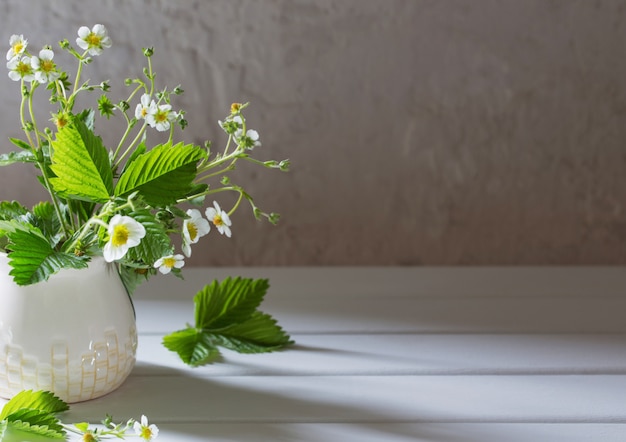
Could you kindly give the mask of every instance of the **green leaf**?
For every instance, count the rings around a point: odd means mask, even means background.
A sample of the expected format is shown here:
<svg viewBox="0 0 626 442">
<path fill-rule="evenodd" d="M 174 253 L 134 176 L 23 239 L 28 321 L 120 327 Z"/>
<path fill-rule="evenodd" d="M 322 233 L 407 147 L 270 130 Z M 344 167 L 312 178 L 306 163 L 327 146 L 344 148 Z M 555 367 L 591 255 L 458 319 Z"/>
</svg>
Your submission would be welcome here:
<svg viewBox="0 0 626 442">
<path fill-rule="evenodd" d="M 0 154 L 0 166 L 5 166 L 17 163 L 35 163 L 36 159 L 32 152 L 28 151 L 17 151 L 8 153 Z"/>
<path fill-rule="evenodd" d="M 0 219 L 5 220 L 12 220 L 21 217 L 29 212 L 27 208 L 23 206 L 18 202 L 14 201 L 10 202 L 8 201 L 4 201 L 0 203 Z"/>
<path fill-rule="evenodd" d="M 64 268 L 74 268 L 79 269 L 87 267 L 87 259 L 81 258 L 74 255 L 55 251 L 49 242 L 37 228 L 19 226 L 12 232 L 6 233 L 10 241 L 8 248 L 10 248 L 9 263 L 12 269 L 9 273 L 18 285 L 28 285 L 47 280 L 53 274 Z"/>
<path fill-rule="evenodd" d="M 206 286 L 194 296 L 195 308 L 195 317 L 196 327 L 203 329 L 210 329 L 214 330 L 223 328 L 246 321 L 254 312 L 262 301 L 269 286 L 268 279 L 245 279 L 238 277 L 234 279 L 228 277 L 220 284 L 216 281 Z"/>
<path fill-rule="evenodd" d="M 26 150 L 31 151 L 31 145 L 25 141 L 15 138 L 9 137 L 9 140 L 16 146 L 22 149 Z"/>
<path fill-rule="evenodd" d="M 131 261 L 140 261 L 151 265 L 158 259 L 171 253 L 173 247 L 171 243 L 170 238 L 163 225 L 150 210 L 144 208 L 128 213 L 134 220 L 142 224 L 146 230 L 146 234 L 138 246 L 129 249 L 127 256 Z"/>
<path fill-rule="evenodd" d="M 270 315 L 257 311 L 252 316 L 252 317 L 243 323 L 234 325 L 214 335 L 214 341 L 217 345 L 242 353 L 258 353 L 274 351 L 294 342 L 290 338 Z"/>
<path fill-rule="evenodd" d="M 147 149 L 146 148 L 145 142 L 142 141 L 133 151 L 126 162 L 123 169 L 122 173 L 124 172 L 133 161 L 141 155 L 145 153 Z"/>
<path fill-rule="evenodd" d="M 198 146 L 180 143 L 173 146 L 169 143 L 157 146 L 145 153 L 136 157 L 127 167 L 119 178 L 114 195 L 122 197 L 138 191 L 148 204 L 156 207 L 160 207 L 175 203 L 179 199 L 184 198 L 192 188 L 192 183 L 196 176 L 198 161 L 206 156 L 204 150 Z"/>
<path fill-rule="evenodd" d="M 182 360 L 187 364 L 194 367 L 207 364 L 212 360 L 219 356 L 219 351 L 212 342 L 209 335 L 201 330 L 193 328 L 186 329 L 177 331 L 163 337 L 163 345 L 168 349 L 177 353 Z"/>
<path fill-rule="evenodd" d="M 65 431 L 59 419 L 55 417 L 52 413 L 36 409 L 23 408 L 18 411 L 7 416 L 8 423 L 11 428 L 49 438 L 64 438 Z"/>
<path fill-rule="evenodd" d="M 88 129 L 84 122 L 76 120 L 73 124 L 66 126 L 57 133 L 56 138 L 52 143 L 53 151 L 51 169 L 56 176 L 50 179 L 54 188 L 61 196 L 102 203 L 108 201 L 113 189 L 111 167 L 107 151 L 103 145 L 101 139 Z"/>
<path fill-rule="evenodd" d="M 128 294 L 131 295 L 135 292 L 136 288 L 140 286 L 142 283 L 147 281 L 149 276 L 154 275 L 154 269 L 140 269 L 130 266 L 123 264 L 119 266 L 119 272 L 122 282 L 125 287 Z"/>
<path fill-rule="evenodd" d="M 95 115 L 95 111 L 92 109 L 86 109 L 75 115 L 75 120 L 81 121 L 84 122 L 87 128 L 92 131 L 94 130 Z"/>
<path fill-rule="evenodd" d="M 46 238 L 51 242 L 52 246 L 55 246 L 61 238 L 63 234 L 60 222 L 56 216 L 54 206 L 48 202 L 41 202 L 33 207 L 33 212 L 26 215 L 23 218 L 26 222 L 39 229 Z"/>
<path fill-rule="evenodd" d="M 23 390 L 17 394 L 5 404 L 0 413 L 0 421 L 4 420 L 10 415 L 24 408 L 41 410 L 39 411 L 50 413 L 56 413 L 66 411 L 69 409 L 69 405 L 52 393 L 48 391 L 43 391 Z"/>
</svg>

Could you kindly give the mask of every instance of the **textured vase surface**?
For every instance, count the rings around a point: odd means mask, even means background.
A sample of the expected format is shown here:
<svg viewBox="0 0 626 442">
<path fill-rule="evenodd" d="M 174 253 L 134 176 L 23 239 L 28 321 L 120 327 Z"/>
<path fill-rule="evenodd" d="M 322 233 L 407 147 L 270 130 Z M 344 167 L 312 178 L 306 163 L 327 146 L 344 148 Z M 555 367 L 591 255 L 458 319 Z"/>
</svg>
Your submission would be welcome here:
<svg viewBox="0 0 626 442">
<path fill-rule="evenodd" d="M 7 255 L 0 253 L 0 397 L 9 398 L 24 389 L 43 390 L 51 391 L 64 400 L 71 403 L 97 398 L 110 392 L 119 387 L 130 373 L 135 363 L 137 340 L 136 325 L 133 306 L 114 266 L 108 264 L 101 258 L 93 258 L 87 269 L 76 270 L 72 269 L 63 270 L 52 276 L 48 281 L 28 286 L 18 286 L 11 278 Z"/>
</svg>

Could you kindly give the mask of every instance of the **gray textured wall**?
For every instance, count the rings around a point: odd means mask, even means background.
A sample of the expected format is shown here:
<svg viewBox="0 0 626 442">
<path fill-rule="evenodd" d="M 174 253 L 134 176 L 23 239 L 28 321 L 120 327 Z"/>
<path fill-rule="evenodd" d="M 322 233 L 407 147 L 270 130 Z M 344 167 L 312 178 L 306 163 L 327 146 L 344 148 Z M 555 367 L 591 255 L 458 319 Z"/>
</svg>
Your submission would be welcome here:
<svg viewBox="0 0 626 442">
<path fill-rule="evenodd" d="M 626 1 L 477 0 L 260 0 L 150 1 L 4 0 L 0 5 L 0 38 L 6 42 L 12 33 L 25 33 L 36 46 L 66 37 L 72 40 L 79 25 L 106 24 L 115 46 L 90 67 L 90 78 L 126 77 L 142 67 L 141 46 L 156 47 L 155 65 L 160 81 L 171 86 L 181 82 L 187 93 L 178 103 L 189 112 L 189 140 L 220 139 L 216 119 L 222 118 L 231 101 L 252 101 L 249 119 L 262 135 L 264 156 L 291 159 L 294 168 L 288 175 L 243 168 L 236 178 L 248 186 L 264 209 L 280 211 L 284 218 L 278 227 L 256 222 L 242 210 L 235 215 L 232 239 L 209 235 L 194 250 L 194 263 L 219 265 L 522 264 L 622 264 L 626 262 Z M 0 198 L 33 202 L 43 196 L 32 180 L 25 180 L 25 168 L 0 169 Z M 18 90 L 4 74 L 0 80 L 0 134 L 16 137 Z"/>
</svg>

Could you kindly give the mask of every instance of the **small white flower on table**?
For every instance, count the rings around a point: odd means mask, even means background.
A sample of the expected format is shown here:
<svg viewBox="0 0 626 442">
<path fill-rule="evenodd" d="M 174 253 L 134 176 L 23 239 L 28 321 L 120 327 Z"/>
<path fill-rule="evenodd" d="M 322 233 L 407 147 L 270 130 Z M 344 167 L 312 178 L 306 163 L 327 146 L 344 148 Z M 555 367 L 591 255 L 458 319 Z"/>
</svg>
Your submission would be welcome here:
<svg viewBox="0 0 626 442">
<path fill-rule="evenodd" d="M 158 436 L 159 430 L 157 426 L 153 424 L 148 425 L 148 420 L 146 416 L 142 414 L 141 422 L 135 422 L 133 427 L 137 435 L 147 442 L 154 439 Z"/>
</svg>

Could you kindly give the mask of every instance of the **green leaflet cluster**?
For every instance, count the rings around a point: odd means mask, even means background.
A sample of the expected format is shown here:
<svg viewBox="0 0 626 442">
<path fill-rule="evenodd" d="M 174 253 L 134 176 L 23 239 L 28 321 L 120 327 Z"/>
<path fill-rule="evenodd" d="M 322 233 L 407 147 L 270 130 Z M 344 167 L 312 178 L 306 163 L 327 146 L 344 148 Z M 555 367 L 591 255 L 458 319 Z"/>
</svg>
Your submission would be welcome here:
<svg viewBox="0 0 626 442">
<path fill-rule="evenodd" d="M 56 414 L 68 410 L 69 406 L 63 401 L 50 392 L 25 390 L 14 396 L 2 409 L 0 413 L 0 442 L 4 439 L 5 434 L 9 429 L 21 431 L 50 438 L 61 439 L 65 438 L 66 432 L 61 422 L 56 416 Z"/>
<path fill-rule="evenodd" d="M 217 280 L 206 286 L 195 295 L 195 324 L 165 336 L 162 344 L 170 350 L 176 352 L 184 362 L 191 366 L 199 366 L 209 363 L 220 355 L 218 346 L 241 353 L 258 353 L 279 350 L 292 342 L 289 337 L 271 316 L 258 310 L 269 286 L 268 279 L 246 279 L 238 277 L 226 279 L 219 284 Z"/>
</svg>

